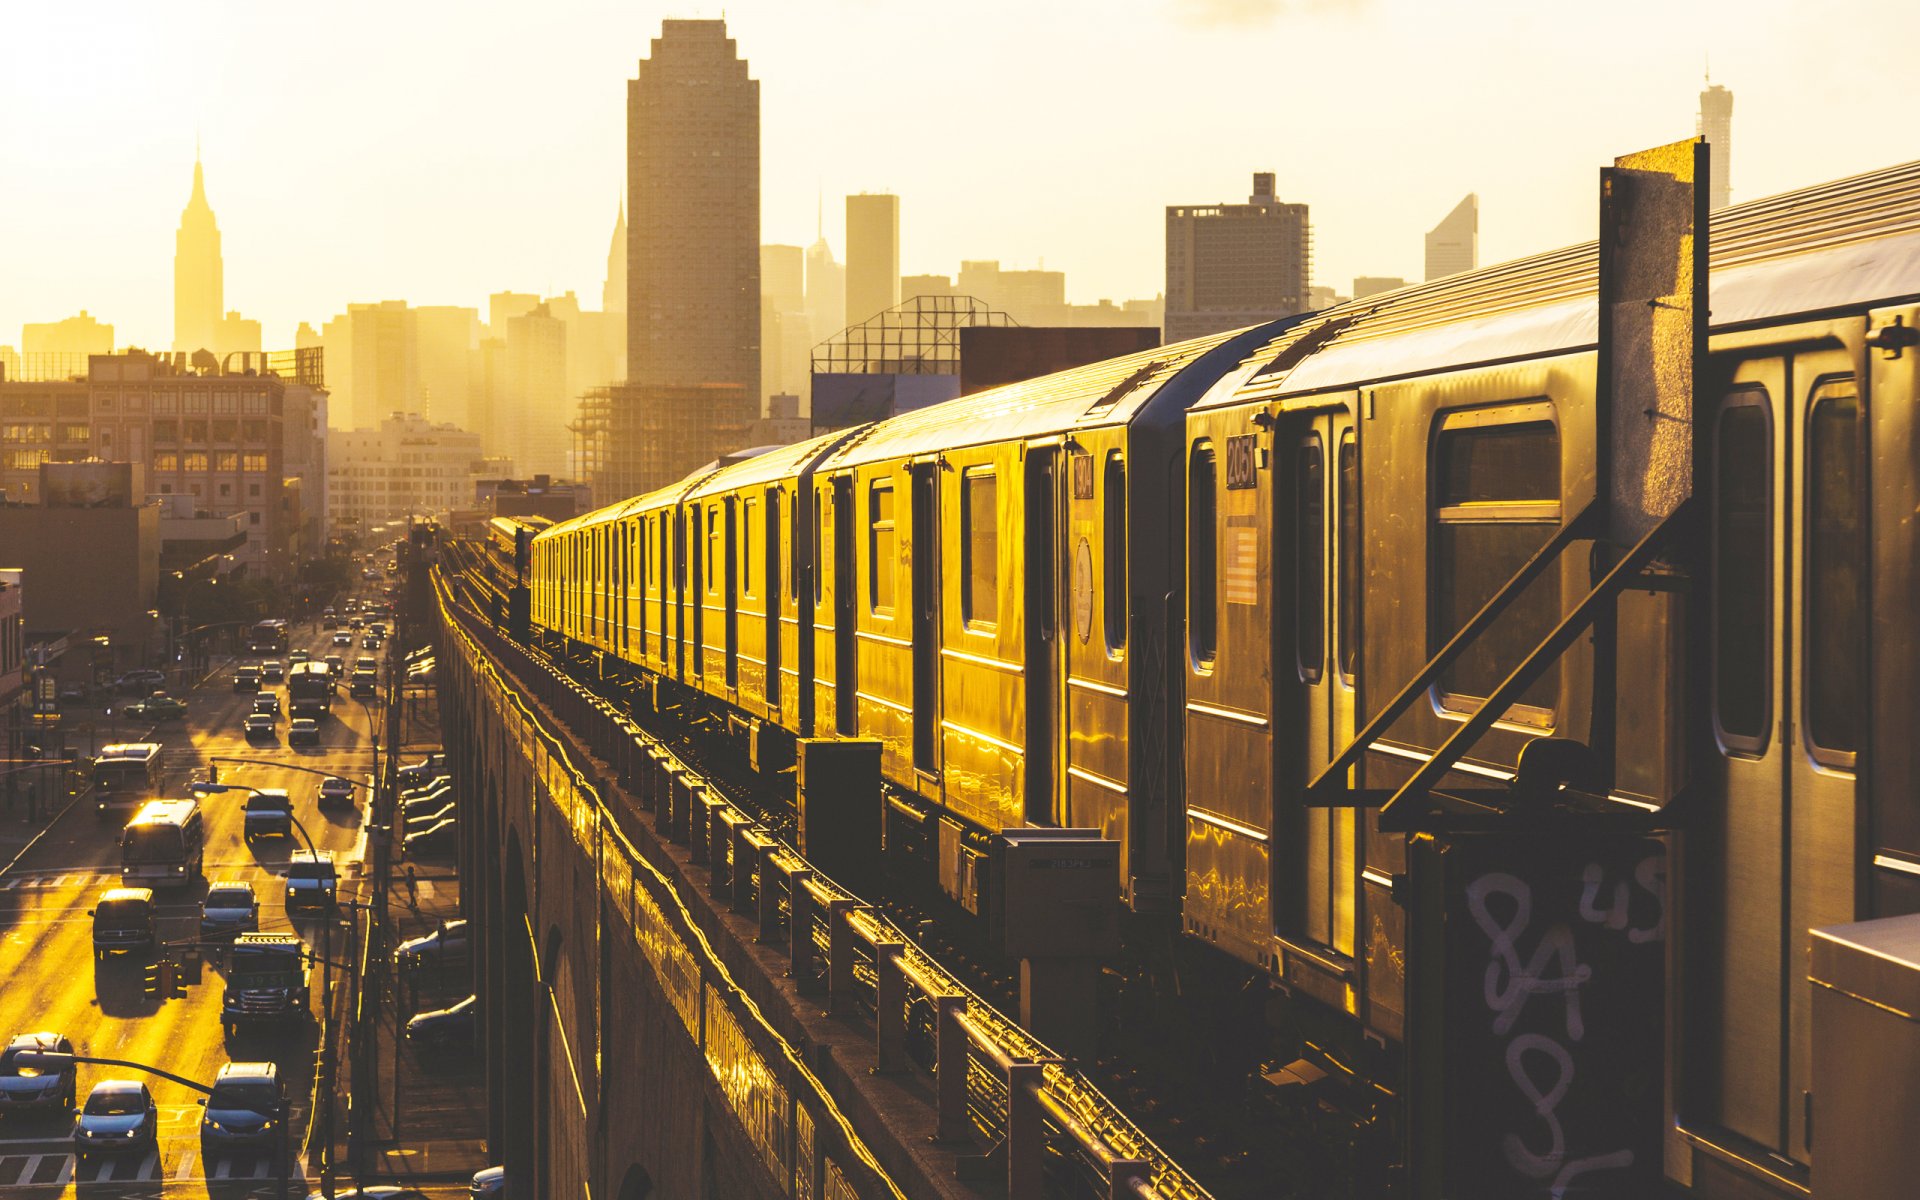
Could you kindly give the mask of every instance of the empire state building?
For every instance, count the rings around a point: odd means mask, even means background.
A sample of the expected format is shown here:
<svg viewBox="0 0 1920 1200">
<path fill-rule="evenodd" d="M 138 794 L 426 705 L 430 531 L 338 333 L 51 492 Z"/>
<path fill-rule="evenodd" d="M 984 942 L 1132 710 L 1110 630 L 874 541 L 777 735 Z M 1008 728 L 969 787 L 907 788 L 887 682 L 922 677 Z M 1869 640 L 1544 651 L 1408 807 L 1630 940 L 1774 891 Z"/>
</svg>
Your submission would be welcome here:
<svg viewBox="0 0 1920 1200">
<path fill-rule="evenodd" d="M 220 233 L 205 194 L 202 165 L 196 156 L 192 192 L 176 234 L 174 320 L 174 351 L 216 350 L 223 305 L 223 265 Z"/>
</svg>

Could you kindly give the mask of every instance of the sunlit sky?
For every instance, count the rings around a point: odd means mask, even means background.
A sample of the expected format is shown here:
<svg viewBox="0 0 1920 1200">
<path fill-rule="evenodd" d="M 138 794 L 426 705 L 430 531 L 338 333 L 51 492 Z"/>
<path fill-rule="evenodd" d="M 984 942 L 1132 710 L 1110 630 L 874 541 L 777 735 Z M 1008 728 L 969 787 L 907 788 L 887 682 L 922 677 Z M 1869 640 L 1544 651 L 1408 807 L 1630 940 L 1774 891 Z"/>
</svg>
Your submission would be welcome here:
<svg viewBox="0 0 1920 1200">
<path fill-rule="evenodd" d="M 1920 153 L 1906 116 L 1920 92 L 1912 60 L 1920 9 L 1912 0 L 1859 0 L 1842 8 L 1787 0 L 1613 0 L 1609 3 L 1399 0 L 731 0 L 723 14 L 762 91 L 763 242 L 810 243 L 823 193 L 828 237 L 843 258 L 843 195 L 865 189 L 902 195 L 902 271 L 952 273 L 964 257 L 1065 270 L 1070 300 L 1151 296 L 1163 289 L 1163 206 L 1244 200 L 1253 170 L 1275 170 L 1282 198 L 1312 205 L 1316 281 L 1346 291 L 1356 274 L 1419 276 L 1423 234 L 1467 191 L 1480 193 L 1483 264 L 1592 237 L 1596 169 L 1617 154 L 1690 135 L 1705 66 L 1736 94 L 1731 178 L 1736 202 L 1889 164 Z M 88 310 L 116 326 L 120 344 L 170 345 L 172 237 L 189 190 L 197 131 L 224 241 L 227 305 L 263 322 L 269 347 L 289 346 L 298 321 L 319 323 L 354 300 L 477 305 L 493 290 L 574 291 L 597 307 L 610 228 L 624 185 L 625 86 L 664 16 L 718 17 L 722 6 L 571 0 L 330 0 L 326 3 L 6 0 L 0 10 L 0 344 L 18 344 L 20 325 Z"/>
</svg>

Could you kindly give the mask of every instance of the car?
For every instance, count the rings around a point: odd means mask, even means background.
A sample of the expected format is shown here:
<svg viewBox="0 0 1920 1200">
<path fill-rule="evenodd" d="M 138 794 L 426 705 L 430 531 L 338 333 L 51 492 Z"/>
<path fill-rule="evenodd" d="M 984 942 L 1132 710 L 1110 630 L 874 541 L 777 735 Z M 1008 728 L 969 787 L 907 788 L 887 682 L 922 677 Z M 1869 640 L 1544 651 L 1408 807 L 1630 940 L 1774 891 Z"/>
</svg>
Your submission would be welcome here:
<svg viewBox="0 0 1920 1200">
<path fill-rule="evenodd" d="M 380 649 L 383 643 L 382 638 L 377 635 L 371 634 L 367 634 L 362 639 L 362 648 L 369 650 L 376 650 Z"/>
<path fill-rule="evenodd" d="M 285 670 L 283 664 L 276 660 L 268 660 L 261 663 L 261 677 L 264 682 L 284 682 Z"/>
<path fill-rule="evenodd" d="M 243 880 L 219 880 L 210 883 L 201 907 L 200 934 L 203 939 L 235 936 L 240 933 L 257 931 L 259 927 L 259 902 L 252 884 Z"/>
<path fill-rule="evenodd" d="M 235 669 L 234 676 L 233 691 L 259 690 L 261 686 L 261 668 L 256 664 L 243 664 Z"/>
<path fill-rule="evenodd" d="M 243 720 L 244 735 L 248 741 L 274 738 L 277 730 L 277 723 L 274 715 L 255 712 L 247 714 Z"/>
<path fill-rule="evenodd" d="M 350 698 L 374 698 L 379 693 L 376 673 L 355 671 L 349 682 L 348 694 Z"/>
<path fill-rule="evenodd" d="M 382 638 L 387 636 L 387 628 L 384 621 L 372 621 L 368 627 L 370 632 Z"/>
<path fill-rule="evenodd" d="M 333 1196 L 338 1200 L 429 1200 L 426 1193 L 410 1187 L 390 1185 L 378 1185 L 364 1188 L 350 1188 L 334 1191 Z M 317 1191 L 310 1193 L 308 1200 L 325 1200 L 325 1193 Z"/>
<path fill-rule="evenodd" d="M 404 969 L 417 969 L 431 966 L 453 968 L 464 966 L 470 952 L 469 925 L 465 918 L 446 922 L 430 933 L 401 942 L 395 949 L 394 956 L 396 965 Z"/>
<path fill-rule="evenodd" d="M 185 702 L 162 693 L 157 693 L 145 699 L 132 701 L 123 707 L 122 714 L 128 718 L 155 721 L 185 719 L 189 708 Z"/>
<path fill-rule="evenodd" d="M 221 1067 L 210 1095 L 201 1101 L 205 1108 L 200 1128 L 202 1159 L 233 1149 L 278 1149 L 282 1135 L 277 1122 L 282 1119 L 284 1099 L 276 1065 L 271 1062 L 228 1062 Z"/>
<path fill-rule="evenodd" d="M 277 719 L 281 712 L 281 697 L 279 692 L 272 690 L 263 690 L 260 694 L 256 695 L 251 704 L 250 713 L 255 714 L 266 715 Z"/>
<path fill-rule="evenodd" d="M 446 757 L 444 753 L 435 752 L 418 762 L 402 766 L 397 773 L 401 788 L 411 787 L 414 781 L 424 781 L 437 775 L 443 774 L 446 764 Z"/>
<path fill-rule="evenodd" d="M 72 1135 L 74 1155 L 83 1166 L 90 1156 L 128 1153 L 144 1155 L 158 1151 L 158 1116 L 154 1100 L 145 1083 L 131 1080 L 103 1080 L 92 1086 L 84 1106 L 80 1108 Z"/>
<path fill-rule="evenodd" d="M 290 725 L 287 740 L 289 746 L 304 744 L 318 746 L 321 740 L 318 723 L 314 718 L 294 718 Z"/>
<path fill-rule="evenodd" d="M 75 1106 L 77 1093 L 76 1066 L 70 1063 L 58 1070 L 26 1065 L 19 1060 L 22 1054 L 75 1053 L 74 1045 L 66 1036 L 52 1032 L 17 1034 L 0 1053 L 0 1114 L 64 1113 Z"/>
<path fill-rule="evenodd" d="M 297 850 L 292 855 L 287 868 L 284 905 L 289 912 L 314 909 L 325 910 L 333 907 L 337 890 L 338 877 L 335 860 L 331 850 Z"/>
<path fill-rule="evenodd" d="M 471 995 L 446 1008 L 420 1013 L 409 1020 L 404 1031 L 408 1041 L 423 1050 L 450 1050 L 472 1045 L 477 1015 L 477 998 Z"/>
<path fill-rule="evenodd" d="M 348 627 L 353 630 L 359 630 L 363 628 L 364 624 L 364 620 L 360 615 L 356 614 L 349 618 Z"/>
<path fill-rule="evenodd" d="M 311 658 L 311 652 L 305 649 L 295 649 L 290 651 L 288 661 L 290 666 L 296 664 L 309 661 Z"/>
<path fill-rule="evenodd" d="M 402 849 L 403 855 L 442 855 L 452 851 L 457 833 L 457 820 L 446 818 L 416 832 L 408 832 L 403 839 Z"/>
<path fill-rule="evenodd" d="M 122 694 L 145 696 L 166 684 L 167 678 L 164 672 L 152 669 L 141 669 L 127 672 L 118 677 L 115 683 L 115 689 Z"/>
<path fill-rule="evenodd" d="M 154 948 L 157 936 L 157 918 L 153 890 L 145 887 L 120 887 L 106 890 L 88 914 L 93 920 L 93 945 L 96 961 L 117 953 L 149 952 Z"/>
<path fill-rule="evenodd" d="M 92 690 L 86 684 L 79 682 L 70 682 L 59 685 L 56 702 L 63 707 L 74 705 L 84 705 L 91 702 Z"/>
<path fill-rule="evenodd" d="M 470 1183 L 469 1200 L 503 1200 L 508 1194 L 505 1167 L 501 1166 L 494 1166 L 475 1173 Z"/>
<path fill-rule="evenodd" d="M 344 673 L 344 657 L 336 654 L 328 654 L 324 660 L 329 667 L 331 673 L 336 680 Z"/>
<path fill-rule="evenodd" d="M 286 789 L 260 789 L 249 793 L 244 806 L 244 835 L 248 840 L 260 836 L 292 836 L 292 801 Z"/>
<path fill-rule="evenodd" d="M 410 807 L 403 811 L 405 832 L 410 833 L 430 829 L 441 822 L 456 819 L 456 804 L 448 798 L 437 802 L 439 807 L 434 807 L 435 801 L 430 800 L 424 801 L 418 809 Z"/>
<path fill-rule="evenodd" d="M 354 785 L 350 780 L 337 776 L 329 776 L 323 780 L 319 786 L 317 804 L 322 809 L 338 806 L 353 807 L 355 803 Z"/>
<path fill-rule="evenodd" d="M 353 635 L 347 631 L 341 631 L 335 633 L 332 640 L 332 644 L 337 647 L 351 647 L 353 643 Z"/>
</svg>

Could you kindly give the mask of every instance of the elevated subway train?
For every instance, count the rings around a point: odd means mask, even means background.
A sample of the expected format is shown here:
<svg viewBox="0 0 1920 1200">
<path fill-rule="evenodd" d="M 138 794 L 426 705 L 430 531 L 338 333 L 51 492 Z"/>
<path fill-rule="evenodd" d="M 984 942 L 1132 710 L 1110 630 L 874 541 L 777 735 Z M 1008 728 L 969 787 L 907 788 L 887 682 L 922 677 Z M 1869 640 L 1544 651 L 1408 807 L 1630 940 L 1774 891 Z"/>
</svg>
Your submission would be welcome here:
<svg viewBox="0 0 1920 1200">
<path fill-rule="evenodd" d="M 1417 1022 L 1407 956 L 1425 894 L 1406 887 L 1411 833 L 1383 826 L 1377 807 L 1312 802 L 1307 787 L 1487 602 L 1524 577 L 1497 620 L 1354 759 L 1351 785 L 1391 790 L 1407 780 L 1584 597 L 1610 547 L 1590 543 L 1526 577 L 1536 551 L 1575 537 L 1596 487 L 1597 251 L 1589 244 L 1362 300 L 1317 314 L 1099 363 L 783 447 L 552 527 L 532 542 L 532 626 L 604 663 L 737 714 L 764 738 L 878 739 L 890 825 L 956 904 L 979 913 L 999 831 L 1025 825 L 1093 827 L 1122 844 L 1119 898 L 1145 921 L 1159 913 L 1361 1047 L 1362 1072 L 1387 1074 Z M 1641 879 L 1660 904 L 1667 1031 L 1656 1092 L 1666 1176 L 1710 1195 L 1796 1194 L 1813 1170 L 1810 928 L 1920 911 L 1920 771 L 1911 716 L 1920 682 L 1920 434 L 1915 428 L 1920 296 L 1920 163 L 1726 209 L 1712 216 L 1708 358 L 1695 390 L 1703 534 L 1693 563 L 1617 595 L 1610 666 L 1577 638 L 1445 775 L 1441 788 L 1518 788 L 1523 748 L 1612 734 L 1600 804 L 1655 816 L 1684 793 L 1668 876 Z M 1603 665 L 1620 700 L 1596 713 Z"/>
</svg>

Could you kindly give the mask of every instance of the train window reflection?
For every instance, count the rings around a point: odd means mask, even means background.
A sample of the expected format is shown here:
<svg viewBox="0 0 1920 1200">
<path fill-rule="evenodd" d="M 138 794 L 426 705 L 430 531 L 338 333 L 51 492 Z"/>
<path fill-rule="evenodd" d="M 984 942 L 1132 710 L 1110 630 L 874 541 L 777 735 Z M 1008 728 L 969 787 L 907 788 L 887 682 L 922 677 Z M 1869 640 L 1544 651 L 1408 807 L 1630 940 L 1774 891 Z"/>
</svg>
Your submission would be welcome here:
<svg viewBox="0 0 1920 1200">
<path fill-rule="evenodd" d="M 893 486 L 890 480 L 870 484 L 868 503 L 869 537 L 869 607 L 872 612 L 891 611 L 894 605 L 896 556 L 895 551 L 896 538 L 893 511 Z"/>
<path fill-rule="evenodd" d="M 1552 535 L 1560 523 L 1558 430 L 1551 420 L 1539 419 L 1551 411 L 1543 404 L 1456 414 L 1442 428 L 1436 450 L 1436 525 L 1434 533 L 1432 650 L 1437 650 L 1503 588 Z M 1471 712 L 1549 635 L 1559 616 L 1557 578 L 1551 571 L 1526 588 L 1497 621 L 1471 644 L 1442 677 L 1440 687 L 1445 707 Z M 1560 671 L 1557 663 L 1547 669 L 1503 716 L 1507 721 L 1544 727 L 1551 724 Z"/>
<path fill-rule="evenodd" d="M 1858 450 L 1859 400 L 1851 378 L 1823 383 L 1815 392 L 1809 425 L 1806 469 L 1806 668 L 1805 725 L 1818 757 L 1832 765 L 1849 766 L 1859 740 L 1860 701 L 1864 685 L 1861 659 L 1864 569 L 1862 545 L 1864 499 Z"/>
<path fill-rule="evenodd" d="M 1714 449 L 1714 709 L 1722 740 L 1732 749 L 1757 751 L 1764 742 L 1770 706 L 1771 646 L 1768 634 L 1770 609 L 1772 518 L 1771 424 L 1765 391 L 1753 387 L 1728 397 L 1719 416 Z"/>
<path fill-rule="evenodd" d="M 1103 597 L 1106 641 L 1109 652 L 1117 654 L 1126 643 L 1128 600 L 1126 498 L 1126 477 L 1124 461 L 1118 451 L 1108 455 L 1104 475 L 1104 533 L 1102 549 L 1106 569 Z"/>
<path fill-rule="evenodd" d="M 1295 479 L 1295 556 L 1295 645 L 1299 678 L 1309 684 L 1319 681 L 1323 675 L 1325 619 L 1324 530 L 1325 515 L 1323 446 L 1317 433 L 1302 440 L 1298 448 Z"/>
<path fill-rule="evenodd" d="M 998 622 L 998 534 L 997 479 L 991 471 L 967 471 L 962 478 L 962 571 L 966 578 L 963 619 L 969 624 Z"/>
<path fill-rule="evenodd" d="M 1189 477 L 1188 581 L 1190 610 L 1188 616 L 1190 654 L 1194 664 L 1205 667 L 1211 664 L 1215 655 L 1217 626 L 1216 461 L 1211 442 L 1195 442 L 1190 454 Z"/>
</svg>

